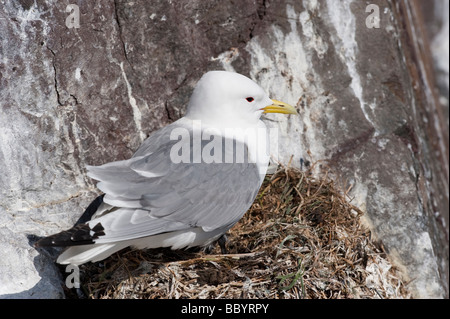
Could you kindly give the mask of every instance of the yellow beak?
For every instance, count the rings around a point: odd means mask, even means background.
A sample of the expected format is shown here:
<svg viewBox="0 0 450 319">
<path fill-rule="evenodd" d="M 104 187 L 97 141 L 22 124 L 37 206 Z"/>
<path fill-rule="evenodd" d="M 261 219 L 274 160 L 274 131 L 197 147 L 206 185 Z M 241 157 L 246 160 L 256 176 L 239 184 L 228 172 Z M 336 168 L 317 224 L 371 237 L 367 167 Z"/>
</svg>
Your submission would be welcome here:
<svg viewBox="0 0 450 319">
<path fill-rule="evenodd" d="M 272 100 L 273 104 L 260 109 L 264 111 L 263 113 L 273 113 L 292 114 L 297 114 L 298 116 L 298 113 L 294 107 L 286 103 L 276 100 Z"/>
</svg>

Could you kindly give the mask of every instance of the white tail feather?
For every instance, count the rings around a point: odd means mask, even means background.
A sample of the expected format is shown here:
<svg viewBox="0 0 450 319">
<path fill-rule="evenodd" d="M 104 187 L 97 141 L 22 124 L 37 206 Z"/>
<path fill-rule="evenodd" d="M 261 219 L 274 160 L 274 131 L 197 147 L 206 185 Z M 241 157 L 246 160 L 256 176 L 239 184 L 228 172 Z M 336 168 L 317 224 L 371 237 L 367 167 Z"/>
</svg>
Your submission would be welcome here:
<svg viewBox="0 0 450 319">
<path fill-rule="evenodd" d="M 106 258 L 112 254 L 120 250 L 129 246 L 128 242 L 117 242 L 119 243 L 101 244 L 95 244 L 75 246 L 70 247 L 65 250 L 57 259 L 57 263 L 62 264 L 68 264 L 79 265 L 90 261 L 94 262 L 102 260 Z"/>
<path fill-rule="evenodd" d="M 172 232 L 134 239 L 110 243 L 82 245 L 69 247 L 57 258 L 57 263 L 62 264 L 70 264 L 79 265 L 90 261 L 95 262 L 105 259 L 114 253 L 130 246 L 138 249 L 142 249 L 164 247 L 170 247 L 173 249 L 180 249 L 197 246 L 202 246 L 209 245 L 220 237 L 227 230 L 216 230 L 212 232 L 205 232 L 199 227 L 186 230 Z"/>
</svg>

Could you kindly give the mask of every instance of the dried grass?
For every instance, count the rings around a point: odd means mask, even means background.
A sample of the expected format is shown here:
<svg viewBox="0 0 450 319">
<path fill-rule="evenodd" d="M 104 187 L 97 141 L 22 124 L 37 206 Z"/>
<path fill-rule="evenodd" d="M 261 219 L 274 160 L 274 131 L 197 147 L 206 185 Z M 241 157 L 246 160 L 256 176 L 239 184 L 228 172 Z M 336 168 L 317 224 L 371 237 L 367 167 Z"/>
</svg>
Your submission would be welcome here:
<svg viewBox="0 0 450 319">
<path fill-rule="evenodd" d="M 142 251 L 129 249 L 113 255 L 101 263 L 81 265 L 82 289 L 89 298 L 308 298 L 332 299 L 341 298 L 410 298 L 397 270 L 390 264 L 381 245 L 371 239 L 370 232 L 362 226 L 360 219 L 362 212 L 351 204 L 347 194 L 341 192 L 327 175 L 316 179 L 308 172 L 282 168 L 271 176 L 267 177 L 254 204 L 237 225 L 230 230 L 227 247 L 229 254 L 221 255 L 217 246 L 211 254 L 191 251 L 172 251 L 168 249 L 157 249 Z M 75 297 L 72 290 L 67 297 Z"/>
</svg>

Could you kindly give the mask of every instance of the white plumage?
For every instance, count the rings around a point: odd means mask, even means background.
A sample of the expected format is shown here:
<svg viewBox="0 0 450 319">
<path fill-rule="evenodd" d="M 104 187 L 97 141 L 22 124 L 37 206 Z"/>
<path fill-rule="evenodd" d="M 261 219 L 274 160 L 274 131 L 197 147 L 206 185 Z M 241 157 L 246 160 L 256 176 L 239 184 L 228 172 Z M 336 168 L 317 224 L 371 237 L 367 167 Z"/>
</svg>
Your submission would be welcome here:
<svg viewBox="0 0 450 319">
<path fill-rule="evenodd" d="M 265 126 L 260 117 L 263 112 L 292 114 L 296 112 L 294 108 L 284 103 L 273 100 L 253 81 L 240 74 L 221 71 L 213 71 L 205 74 L 198 83 L 190 100 L 185 117 L 155 132 L 144 142 L 131 159 L 109 163 L 98 167 L 88 166 L 88 176 L 100 182 L 96 186 L 105 194 L 92 219 L 67 231 L 45 238 L 37 244 L 41 246 L 70 246 L 56 259 L 59 264 L 80 264 L 90 261 L 99 261 L 124 248 L 131 246 L 139 249 L 165 247 L 176 249 L 210 245 L 216 241 L 239 220 L 251 205 L 262 183 L 268 165 L 268 147 Z"/>
</svg>

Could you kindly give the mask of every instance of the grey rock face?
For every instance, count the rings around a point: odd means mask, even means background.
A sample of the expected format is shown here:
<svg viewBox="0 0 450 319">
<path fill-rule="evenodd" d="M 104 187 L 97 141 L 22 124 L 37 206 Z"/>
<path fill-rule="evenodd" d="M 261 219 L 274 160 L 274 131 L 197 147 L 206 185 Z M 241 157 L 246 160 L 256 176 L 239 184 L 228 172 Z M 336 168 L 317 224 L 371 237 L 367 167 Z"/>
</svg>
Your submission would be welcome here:
<svg viewBox="0 0 450 319">
<path fill-rule="evenodd" d="M 85 165 L 97 165 L 130 157 L 149 133 L 181 117 L 196 81 L 209 69 L 233 70 L 250 76 L 264 87 L 272 96 L 297 106 L 302 116 L 288 119 L 272 115 L 267 122 L 269 127 L 280 127 L 276 144 L 279 161 L 286 164 L 293 154 L 293 165 L 300 166 L 300 158 L 325 161 L 337 178 L 351 184 L 355 204 L 365 211 L 367 223 L 411 281 L 410 288 L 416 297 L 448 297 L 448 226 L 444 222 L 448 206 L 448 116 L 448 103 L 442 107 L 435 88 L 431 56 L 416 1 L 370 1 L 379 7 L 379 28 L 367 28 L 366 2 L 350 1 L 151 1 L 84 1 L 79 3 L 80 28 L 67 28 L 67 1 L 6 1 L 0 9 L 0 295 L 6 298 L 59 298 L 63 296 L 63 285 L 51 252 L 39 254 L 30 244 L 30 234 L 44 236 L 71 227 L 98 192 L 92 181 L 85 176 Z"/>
</svg>

